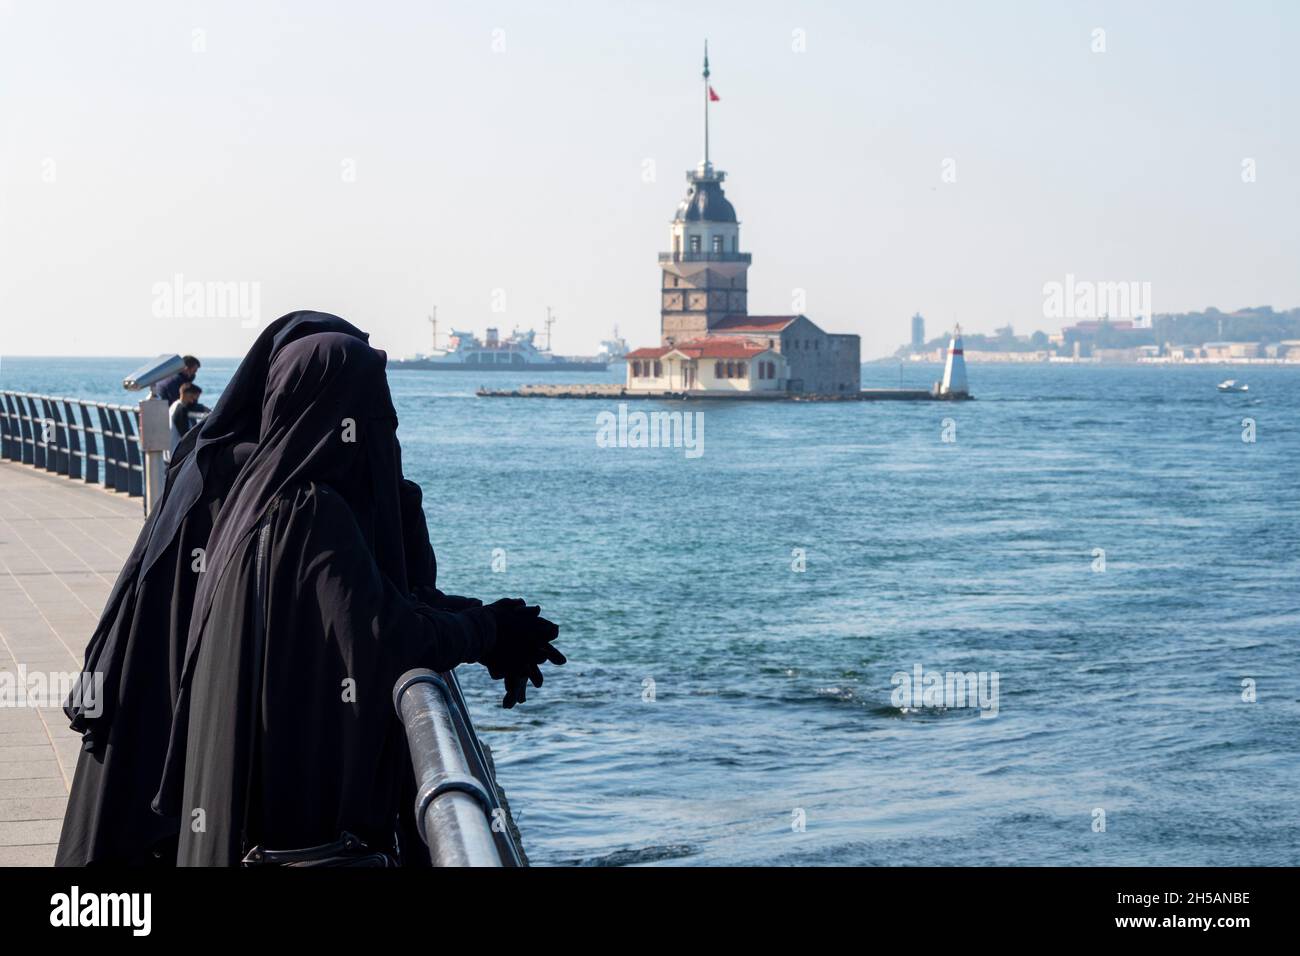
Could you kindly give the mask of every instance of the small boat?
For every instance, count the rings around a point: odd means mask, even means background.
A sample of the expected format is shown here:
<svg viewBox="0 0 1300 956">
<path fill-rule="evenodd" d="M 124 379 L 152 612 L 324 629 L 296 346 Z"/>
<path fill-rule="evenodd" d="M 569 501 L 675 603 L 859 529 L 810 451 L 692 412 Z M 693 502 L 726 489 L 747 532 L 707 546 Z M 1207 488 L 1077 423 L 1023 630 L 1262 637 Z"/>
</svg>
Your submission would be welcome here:
<svg viewBox="0 0 1300 956">
<path fill-rule="evenodd" d="M 1240 384 L 1234 379 L 1228 379 L 1218 384 L 1217 389 L 1221 392 L 1248 392 L 1249 386 L 1245 384 Z"/>
</svg>

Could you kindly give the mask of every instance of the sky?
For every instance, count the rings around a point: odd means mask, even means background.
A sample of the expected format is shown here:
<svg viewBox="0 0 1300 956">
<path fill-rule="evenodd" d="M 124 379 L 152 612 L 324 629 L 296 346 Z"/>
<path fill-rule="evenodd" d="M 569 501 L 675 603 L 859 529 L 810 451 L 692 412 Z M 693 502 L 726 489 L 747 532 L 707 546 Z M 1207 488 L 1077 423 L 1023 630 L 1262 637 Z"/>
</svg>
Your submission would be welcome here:
<svg viewBox="0 0 1300 956">
<path fill-rule="evenodd" d="M 1300 4 L 1290 0 L 1091 2 L 472 2 L 0 1 L 0 355 L 241 355 L 264 322 L 302 307 L 336 312 L 371 332 L 373 343 L 400 357 L 428 347 L 428 314 L 436 304 L 441 329 L 542 328 L 547 306 L 555 312 L 554 349 L 565 354 L 594 353 L 615 325 L 634 346 L 658 343 L 659 252 L 668 248 L 668 225 L 702 151 L 701 50 L 707 36 L 712 70 L 711 153 L 741 220 L 741 248 L 753 254 L 748 293 L 751 314 L 803 312 L 828 331 L 861 334 L 864 359 L 887 354 L 908 339 L 910 315 L 922 312 L 932 336 L 959 320 L 966 331 L 1056 331 L 1064 322 L 1044 314 L 1044 284 L 1064 281 L 1149 282 L 1155 312 L 1300 305 L 1300 63 Z M 237 293 L 227 304 L 168 302 L 176 282 Z"/>
</svg>

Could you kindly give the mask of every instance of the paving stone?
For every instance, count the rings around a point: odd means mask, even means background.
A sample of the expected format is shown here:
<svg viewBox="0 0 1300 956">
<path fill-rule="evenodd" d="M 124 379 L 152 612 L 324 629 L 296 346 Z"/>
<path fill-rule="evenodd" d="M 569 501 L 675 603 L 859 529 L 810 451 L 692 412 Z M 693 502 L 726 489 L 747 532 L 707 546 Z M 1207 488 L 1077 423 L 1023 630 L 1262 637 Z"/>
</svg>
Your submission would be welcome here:
<svg viewBox="0 0 1300 956">
<path fill-rule="evenodd" d="M 41 844 L 9 847 L 0 846 L 0 866 L 9 867 L 53 867 L 58 844 L 52 843 Z"/>
<path fill-rule="evenodd" d="M 0 847 L 22 846 L 57 843 L 60 833 L 62 820 L 61 813 L 58 819 L 35 820 L 11 822 L 0 822 Z"/>
<path fill-rule="evenodd" d="M 28 673 L 71 674 L 80 670 L 85 648 L 118 573 L 144 522 L 141 501 L 11 462 L 0 462 L 0 672 L 16 674 L 21 664 Z M 48 866 L 53 863 L 67 792 L 80 750 L 80 738 L 68 728 L 59 699 L 42 706 L 0 706 L 0 866 Z"/>
</svg>

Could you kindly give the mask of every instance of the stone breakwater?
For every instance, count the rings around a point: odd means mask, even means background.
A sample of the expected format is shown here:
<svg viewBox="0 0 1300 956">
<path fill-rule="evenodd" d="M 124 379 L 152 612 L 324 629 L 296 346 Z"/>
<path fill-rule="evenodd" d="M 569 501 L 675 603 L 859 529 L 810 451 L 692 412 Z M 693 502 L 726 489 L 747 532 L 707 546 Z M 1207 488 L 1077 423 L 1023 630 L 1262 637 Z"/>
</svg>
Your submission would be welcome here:
<svg viewBox="0 0 1300 956">
<path fill-rule="evenodd" d="M 787 393 L 739 393 L 728 394 L 670 391 L 628 391 L 623 385 L 604 383 L 588 384 L 548 384 L 524 385 L 511 389 L 497 389 L 479 388 L 475 394 L 480 397 L 578 399 L 641 399 L 660 400 L 841 402 L 850 401 L 916 401 L 949 400 L 947 396 L 939 396 L 928 390 L 898 389 L 867 389 L 848 395 L 826 395 Z M 953 400 L 963 399 L 967 396 L 952 396 Z"/>
</svg>

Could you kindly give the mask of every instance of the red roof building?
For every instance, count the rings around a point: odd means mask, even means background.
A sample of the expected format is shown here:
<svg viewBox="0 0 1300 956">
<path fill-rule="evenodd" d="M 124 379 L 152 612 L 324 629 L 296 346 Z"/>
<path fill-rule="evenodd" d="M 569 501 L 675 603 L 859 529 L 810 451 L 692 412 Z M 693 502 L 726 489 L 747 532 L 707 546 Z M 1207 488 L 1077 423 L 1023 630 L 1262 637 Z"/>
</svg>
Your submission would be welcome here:
<svg viewBox="0 0 1300 956">
<path fill-rule="evenodd" d="M 710 333 L 718 332 L 725 333 L 759 333 L 766 334 L 779 332 L 798 319 L 799 315 L 765 316 L 728 315 L 709 328 Z"/>
</svg>

